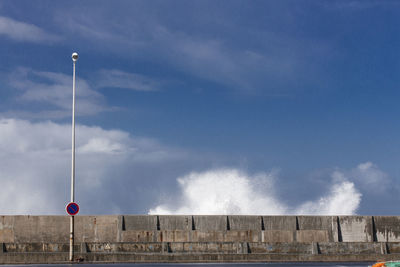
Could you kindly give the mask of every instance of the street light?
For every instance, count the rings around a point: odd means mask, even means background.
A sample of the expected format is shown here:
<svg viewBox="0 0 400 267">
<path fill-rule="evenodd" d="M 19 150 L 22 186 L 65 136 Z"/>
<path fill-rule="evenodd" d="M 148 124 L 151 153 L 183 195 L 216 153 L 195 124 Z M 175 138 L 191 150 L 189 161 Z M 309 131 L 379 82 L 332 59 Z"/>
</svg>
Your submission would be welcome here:
<svg viewBox="0 0 400 267">
<path fill-rule="evenodd" d="M 75 51 L 72 55 L 73 65 L 73 93 L 72 114 L 72 154 L 71 175 L 71 203 L 74 203 L 75 197 L 75 71 L 76 63 L 78 59 L 78 55 Z M 73 261 L 73 256 L 74 234 L 74 216 L 70 216 L 70 246 L 69 257 L 70 261 Z"/>
</svg>

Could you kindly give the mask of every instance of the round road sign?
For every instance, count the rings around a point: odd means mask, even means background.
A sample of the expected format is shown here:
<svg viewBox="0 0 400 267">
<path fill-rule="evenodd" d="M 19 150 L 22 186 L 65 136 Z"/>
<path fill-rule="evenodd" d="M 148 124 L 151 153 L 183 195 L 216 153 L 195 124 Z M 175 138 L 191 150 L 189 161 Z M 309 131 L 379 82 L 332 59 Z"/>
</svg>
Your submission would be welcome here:
<svg viewBox="0 0 400 267">
<path fill-rule="evenodd" d="M 66 211 L 69 215 L 73 216 L 77 214 L 79 211 L 79 206 L 78 204 L 74 202 L 70 202 L 66 207 Z"/>
</svg>

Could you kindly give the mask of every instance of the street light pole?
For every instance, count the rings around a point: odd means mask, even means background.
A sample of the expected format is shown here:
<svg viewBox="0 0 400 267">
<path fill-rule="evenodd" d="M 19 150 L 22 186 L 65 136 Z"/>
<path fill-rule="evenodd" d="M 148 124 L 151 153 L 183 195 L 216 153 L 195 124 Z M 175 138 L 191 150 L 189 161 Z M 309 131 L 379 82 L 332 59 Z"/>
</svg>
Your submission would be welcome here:
<svg viewBox="0 0 400 267">
<path fill-rule="evenodd" d="M 73 93 L 72 114 L 72 156 L 71 177 L 71 202 L 74 202 L 75 198 L 75 72 L 76 62 L 78 59 L 78 55 L 75 51 L 72 55 L 73 65 Z M 69 260 L 73 262 L 73 257 L 74 235 L 74 216 L 70 216 L 70 243 Z"/>
</svg>

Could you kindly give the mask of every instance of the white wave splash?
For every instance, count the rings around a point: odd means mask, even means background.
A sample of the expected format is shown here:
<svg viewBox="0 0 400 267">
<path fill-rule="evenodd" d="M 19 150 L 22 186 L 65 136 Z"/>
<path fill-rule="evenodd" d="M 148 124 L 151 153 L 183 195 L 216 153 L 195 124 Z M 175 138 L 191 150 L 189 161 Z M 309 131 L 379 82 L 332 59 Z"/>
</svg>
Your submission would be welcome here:
<svg viewBox="0 0 400 267">
<path fill-rule="evenodd" d="M 355 213 L 358 208 L 361 201 L 361 193 L 355 188 L 354 183 L 347 181 L 343 181 L 339 183 L 333 184 L 328 195 L 323 197 L 316 201 L 308 201 L 301 205 L 296 211 L 297 214 L 334 215 L 351 215 Z"/>
<path fill-rule="evenodd" d="M 193 172 L 183 177 L 178 178 L 177 181 L 181 189 L 180 202 L 157 206 L 149 210 L 149 214 L 192 214 L 196 215 L 205 214 L 232 214 L 253 215 L 268 214 L 272 215 L 291 214 L 295 213 L 300 214 L 340 215 L 354 214 L 358 209 L 361 199 L 361 194 L 355 187 L 353 183 L 345 179 L 335 179 L 328 194 L 315 201 L 308 201 L 292 208 L 282 202 L 273 192 L 276 192 L 274 184 L 275 177 L 274 173 L 263 173 L 252 176 L 242 171 L 235 169 L 219 169 L 203 172 Z"/>
</svg>

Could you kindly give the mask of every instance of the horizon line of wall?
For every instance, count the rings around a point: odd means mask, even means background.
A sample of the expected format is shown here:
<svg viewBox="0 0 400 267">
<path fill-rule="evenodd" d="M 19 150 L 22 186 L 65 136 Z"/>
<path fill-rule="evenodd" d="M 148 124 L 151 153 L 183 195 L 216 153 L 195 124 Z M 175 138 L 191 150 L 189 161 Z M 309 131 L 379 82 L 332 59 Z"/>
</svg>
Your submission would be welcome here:
<svg viewBox="0 0 400 267">
<path fill-rule="evenodd" d="M 234 215 L 102 215 L 98 216 L 75 216 L 75 242 L 283 242 L 287 243 L 296 242 L 400 242 L 400 216 L 256 216 Z M 0 217 L 0 243 L 28 243 L 32 242 L 51 243 L 67 243 L 69 239 L 69 216 L 53 216 L 5 215 Z"/>
</svg>

